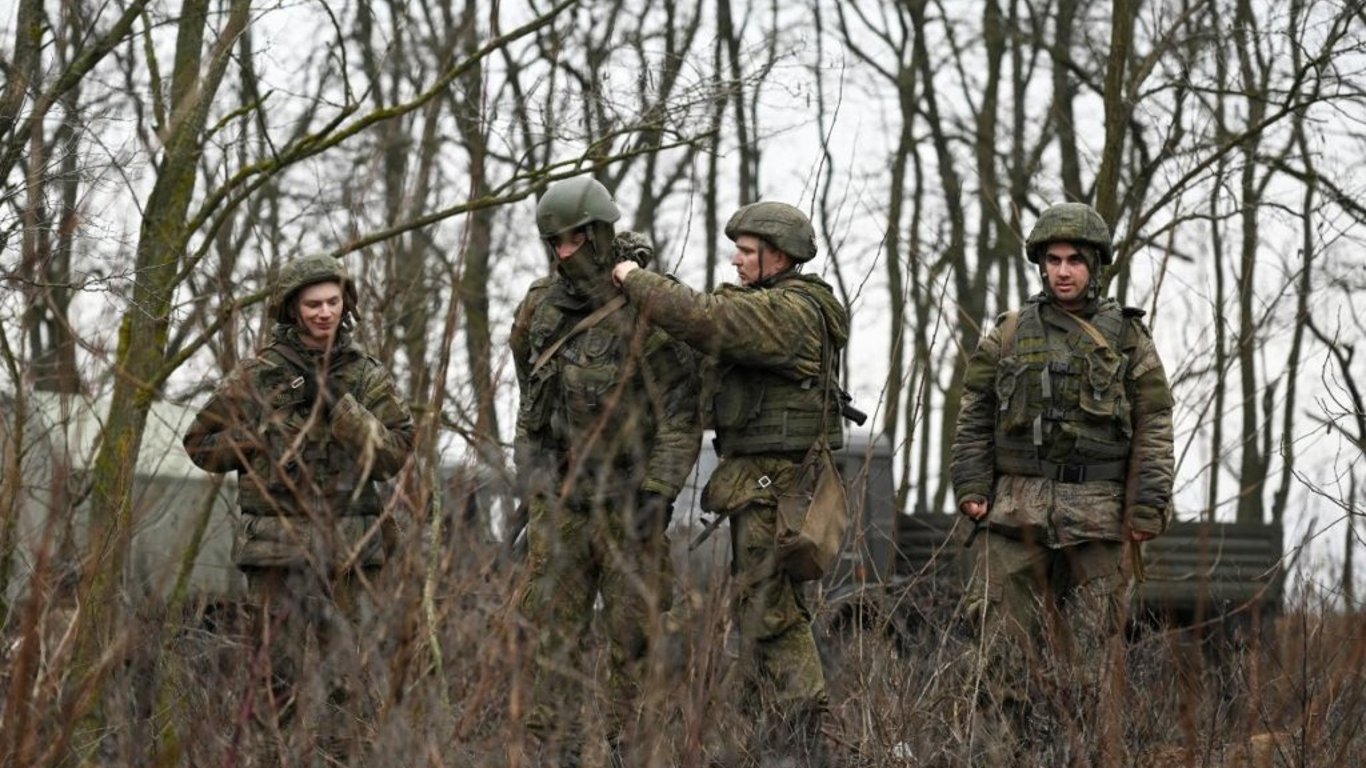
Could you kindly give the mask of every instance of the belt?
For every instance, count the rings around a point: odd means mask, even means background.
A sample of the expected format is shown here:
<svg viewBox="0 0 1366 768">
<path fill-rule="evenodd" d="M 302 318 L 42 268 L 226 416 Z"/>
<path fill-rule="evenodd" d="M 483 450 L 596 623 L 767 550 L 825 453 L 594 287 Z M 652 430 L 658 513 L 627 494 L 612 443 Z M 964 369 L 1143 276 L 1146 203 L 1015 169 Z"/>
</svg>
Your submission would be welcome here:
<svg viewBox="0 0 1366 768">
<path fill-rule="evenodd" d="M 1090 464 L 1060 464 L 1039 460 L 1039 475 L 1058 482 L 1073 484 L 1095 481 L 1123 481 L 1127 473 L 1127 461 L 1119 461 Z"/>
</svg>

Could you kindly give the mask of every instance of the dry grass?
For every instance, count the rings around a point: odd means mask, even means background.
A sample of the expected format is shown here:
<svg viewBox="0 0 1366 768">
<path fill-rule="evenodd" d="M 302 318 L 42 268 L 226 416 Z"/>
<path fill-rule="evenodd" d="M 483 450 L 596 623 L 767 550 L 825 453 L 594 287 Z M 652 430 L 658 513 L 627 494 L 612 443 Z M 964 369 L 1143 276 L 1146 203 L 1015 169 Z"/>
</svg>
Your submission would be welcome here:
<svg viewBox="0 0 1366 768">
<path fill-rule="evenodd" d="M 315 729 L 278 720 L 263 701 L 264 675 L 254 616 L 247 607 L 200 604 L 171 617 L 148 603 L 124 605 L 118 632 L 99 665 L 80 670 L 69 653 L 71 625 L 82 616 L 74 602 L 52 598 L 37 604 L 19 603 L 5 621 L 3 764 L 30 766 L 273 766 L 322 764 Z M 1300 607 L 1281 616 L 1262 639 L 1237 632 L 1146 629 L 1128 644 L 1122 747 L 1109 750 L 1114 764 L 1142 766 L 1366 766 L 1366 620 Z M 349 763 L 374 767 L 542 765 L 519 723 L 529 668 L 528 636 L 511 609 L 517 574 L 490 547 L 467 542 L 453 549 L 435 571 L 418 556 L 398 559 L 374 588 L 376 612 L 360 634 L 362 654 L 347 664 L 364 670 L 374 709 L 344 729 L 358 750 Z M 896 766 L 989 764 L 1000 745 L 973 707 L 974 648 L 967 631 L 941 610 L 918 616 L 906 594 L 871 600 L 858 621 L 829 604 L 819 604 L 819 629 L 831 682 L 832 712 L 826 727 L 837 766 Z M 708 581 L 691 595 L 692 617 L 657 663 L 637 740 L 646 766 L 703 766 L 730 744 L 744 742 L 748 722 L 735 704 L 733 645 L 720 586 Z M 1092 723 L 1064 722 L 1057 740 L 1022 758 L 1024 764 L 1090 763 Z M 306 673 L 295 707 L 298 722 L 323 722 L 328 664 L 320 661 Z M 602 700 L 590 698 L 577 717 L 596 740 L 588 751 L 589 764 L 602 764 Z M 591 655 L 600 681 L 601 660 Z"/>
</svg>

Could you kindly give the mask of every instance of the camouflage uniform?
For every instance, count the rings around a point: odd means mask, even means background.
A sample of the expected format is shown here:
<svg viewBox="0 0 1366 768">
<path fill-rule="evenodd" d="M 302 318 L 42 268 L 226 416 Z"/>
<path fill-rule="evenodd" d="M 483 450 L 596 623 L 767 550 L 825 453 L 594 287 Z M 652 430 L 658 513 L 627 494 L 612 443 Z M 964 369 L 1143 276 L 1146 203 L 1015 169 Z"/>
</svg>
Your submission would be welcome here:
<svg viewBox="0 0 1366 768">
<path fill-rule="evenodd" d="M 517 420 L 516 459 L 520 490 L 529 507 L 526 587 L 520 601 L 523 614 L 539 634 L 527 727 L 544 741 L 560 741 L 560 765 L 576 765 L 580 758 L 579 710 L 586 671 L 578 660 L 589 632 L 596 597 L 602 596 L 604 631 L 609 644 L 608 735 L 615 745 L 636 713 L 651 644 L 671 603 L 672 573 L 666 528 L 668 511 L 697 459 L 701 435 L 696 364 L 688 347 L 640 321 L 633 306 L 620 307 L 589 328 L 572 335 L 537 368 L 537 360 L 613 294 L 608 271 L 620 258 L 649 259 L 649 244 L 633 232 L 614 235 L 599 217 L 594 225 L 572 219 L 570 229 L 593 225 L 597 230 L 578 262 L 534 283 L 518 307 L 510 339 L 521 396 Z M 584 188 L 585 178 L 551 188 L 546 197 Z M 591 181 L 591 191 L 610 203 L 607 192 Z M 543 235 L 559 234 L 558 226 L 542 226 Z"/>
<path fill-rule="evenodd" d="M 347 321 L 327 354 L 303 343 L 289 307 L 301 288 L 324 281 L 343 284 L 348 310 L 354 307 L 355 291 L 335 258 L 314 255 L 288 264 L 277 287 L 272 342 L 232 371 L 198 415 L 182 441 L 191 459 L 205 471 L 238 473 L 239 517 L 232 555 L 263 608 L 276 691 L 287 699 L 295 694 L 308 646 L 316 644 L 321 655 L 354 655 L 356 621 L 368 575 L 373 576 L 386 557 L 386 533 L 379 528 L 383 505 L 374 485 L 395 475 L 411 453 L 414 431 L 412 416 L 380 362 L 352 344 Z M 339 671 L 330 679 L 332 702 L 364 692 L 347 689 Z M 352 661 L 334 661 L 335 668 Z"/>
<path fill-rule="evenodd" d="M 776 558 L 777 500 L 794 482 L 797 468 L 810 446 L 823 436 L 837 449 L 843 441 L 838 405 L 819 384 L 823 374 L 823 355 L 837 355 L 848 340 L 849 318 L 828 284 L 815 276 L 791 271 L 745 286 L 723 285 L 710 294 L 699 293 L 658 274 L 636 269 L 621 285 L 633 305 L 647 308 L 647 319 L 714 360 L 717 381 L 709 409 L 720 462 L 703 491 L 702 509 L 729 517 L 732 539 L 732 572 L 737 584 L 736 604 L 750 712 L 784 725 L 762 724 L 767 739 L 790 743 L 761 745 L 761 749 L 792 749 L 792 740 L 813 739 L 828 702 L 825 678 L 801 584 L 779 567 Z M 732 240 L 743 233 L 761 235 L 800 264 L 815 255 L 814 234 L 805 216 L 790 206 L 767 202 L 741 208 L 726 229 Z M 758 215 L 781 227 L 775 230 L 755 223 Z"/>
<path fill-rule="evenodd" d="M 1107 647 L 1120 630 L 1132 585 L 1125 563 L 1130 530 L 1160 534 L 1170 522 L 1173 468 L 1172 397 L 1160 358 L 1138 311 L 1098 295 L 1099 269 L 1109 262 L 1109 231 L 1093 210 L 1079 204 L 1065 204 L 1044 213 L 1029 240 L 1030 259 L 1039 263 L 1049 242 L 1070 242 L 1087 258 L 1090 277 L 1086 307 L 1075 314 L 1093 326 L 1089 331 L 1055 303 L 1048 286 L 1014 315 L 1003 314 L 968 361 L 952 459 L 952 477 L 958 502 L 990 501 L 982 535 L 976 538 L 977 565 L 970 594 L 970 612 L 980 623 L 992 695 L 1022 737 L 1041 722 L 1035 682 L 1041 669 L 1055 669 L 1077 689 L 1064 703 L 1077 717 L 1091 717 Z M 1003 355 L 1003 326 L 1013 326 L 1007 345 Z"/>
</svg>

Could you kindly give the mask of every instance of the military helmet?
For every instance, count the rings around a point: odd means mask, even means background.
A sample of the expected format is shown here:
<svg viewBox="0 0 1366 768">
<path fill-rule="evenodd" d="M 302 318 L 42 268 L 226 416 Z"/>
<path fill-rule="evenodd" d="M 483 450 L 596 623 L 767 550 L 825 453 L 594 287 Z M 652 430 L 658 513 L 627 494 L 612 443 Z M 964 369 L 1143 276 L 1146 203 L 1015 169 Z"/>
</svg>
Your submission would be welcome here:
<svg viewBox="0 0 1366 768">
<path fill-rule="evenodd" d="M 536 212 L 536 222 L 542 238 L 549 238 L 597 222 L 611 225 L 620 218 L 620 212 L 607 189 L 599 182 L 587 175 L 562 181 L 550 186 L 539 200 Z"/>
<path fill-rule="evenodd" d="M 745 234 L 759 237 L 785 253 L 797 263 L 805 263 L 814 258 L 817 252 L 814 230 L 809 218 L 796 207 L 780 202 L 765 201 L 749 204 L 736 211 L 725 226 L 725 235 L 733 241 Z"/>
<path fill-rule="evenodd" d="M 307 286 L 328 282 L 336 282 L 342 287 L 344 306 L 344 312 L 354 315 L 358 301 L 357 289 L 340 260 L 324 253 L 300 257 L 290 262 L 282 268 L 274 291 L 270 313 L 277 322 L 294 322 L 293 303 L 298 292 Z"/>
<path fill-rule="evenodd" d="M 1026 255 L 1029 261 L 1037 264 L 1041 262 L 1048 245 L 1057 242 L 1089 245 L 1097 249 L 1100 266 L 1108 266 L 1112 261 L 1112 246 L 1110 229 L 1097 211 L 1083 203 L 1071 202 L 1053 205 L 1042 212 L 1028 236 L 1026 243 Z"/>
</svg>

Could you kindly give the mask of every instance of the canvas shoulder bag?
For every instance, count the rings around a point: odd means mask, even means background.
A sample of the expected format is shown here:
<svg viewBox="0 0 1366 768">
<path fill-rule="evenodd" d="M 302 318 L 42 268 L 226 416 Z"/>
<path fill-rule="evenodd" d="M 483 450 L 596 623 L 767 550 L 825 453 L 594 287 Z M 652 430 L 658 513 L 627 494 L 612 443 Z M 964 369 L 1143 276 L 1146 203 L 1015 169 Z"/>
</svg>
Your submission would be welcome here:
<svg viewBox="0 0 1366 768">
<path fill-rule="evenodd" d="M 821 436 L 808 450 L 791 485 L 778 495 L 777 523 L 777 554 L 780 565 L 796 581 L 808 581 L 820 579 L 833 570 L 840 556 L 850 517 L 846 491 L 823 428 Z M 823 408 L 823 418 L 828 419 L 834 364 L 829 331 L 824 314 L 814 299 L 803 293 L 816 310 L 823 328 L 821 379 L 826 402 Z"/>
</svg>

